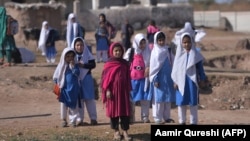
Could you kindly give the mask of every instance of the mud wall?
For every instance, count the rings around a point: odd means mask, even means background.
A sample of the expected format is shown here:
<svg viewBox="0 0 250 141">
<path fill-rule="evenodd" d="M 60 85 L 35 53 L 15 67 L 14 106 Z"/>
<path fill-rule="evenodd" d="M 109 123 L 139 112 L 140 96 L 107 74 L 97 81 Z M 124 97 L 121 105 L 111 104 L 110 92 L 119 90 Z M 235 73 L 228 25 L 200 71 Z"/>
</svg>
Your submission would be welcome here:
<svg viewBox="0 0 250 141">
<path fill-rule="evenodd" d="M 5 3 L 5 5 L 7 13 L 17 20 L 18 20 L 19 24 L 19 31 L 17 35 L 15 35 L 15 39 L 19 40 L 23 40 L 24 38 L 23 30 L 25 29 L 32 28 L 41 28 L 42 22 L 46 20 L 47 21 L 49 22 L 50 26 L 57 29 L 61 32 L 62 28 L 61 23 L 62 11 L 65 7 L 65 5 L 58 3 L 55 4 L 39 3 L 21 4 L 9 2 L 10 3 Z"/>
</svg>

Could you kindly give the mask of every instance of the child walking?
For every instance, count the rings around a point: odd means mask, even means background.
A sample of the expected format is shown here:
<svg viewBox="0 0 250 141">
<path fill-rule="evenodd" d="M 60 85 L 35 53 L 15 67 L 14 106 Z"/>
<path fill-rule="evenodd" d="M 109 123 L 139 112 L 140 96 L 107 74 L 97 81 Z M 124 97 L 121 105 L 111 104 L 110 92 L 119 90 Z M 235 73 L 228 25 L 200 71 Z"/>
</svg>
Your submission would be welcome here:
<svg viewBox="0 0 250 141">
<path fill-rule="evenodd" d="M 84 35 L 82 34 L 85 34 L 81 31 L 81 29 L 82 31 L 81 26 L 77 20 L 77 18 L 75 14 L 74 13 L 70 13 L 68 16 L 67 23 L 66 35 L 67 47 L 70 47 L 74 38 L 79 37 L 83 37 Z"/>
<path fill-rule="evenodd" d="M 75 60 L 78 60 L 75 62 L 79 65 L 80 71 L 80 83 L 81 95 L 80 93 L 81 101 L 81 108 L 79 109 L 78 124 L 79 125 L 83 125 L 84 115 L 84 106 L 85 104 L 90 120 L 90 124 L 92 125 L 96 125 L 97 123 L 97 113 L 96 108 L 95 95 L 94 80 L 91 73 L 91 70 L 95 68 L 96 66 L 95 60 L 93 56 L 90 51 L 89 51 L 85 42 L 81 37 L 76 37 L 73 41 L 71 45 L 71 48 L 75 50 L 76 54 Z"/>
<path fill-rule="evenodd" d="M 113 42 L 115 43 L 112 43 L 109 50 L 110 56 L 109 60 L 104 64 L 104 68 L 102 74 L 101 80 L 102 98 L 103 103 L 105 103 L 106 111 L 106 116 L 110 118 L 111 129 L 115 131 L 114 135 L 114 139 L 118 139 L 119 140 L 121 139 L 121 135 L 119 129 L 119 124 L 120 122 L 120 126 L 123 131 L 122 135 L 123 135 L 125 140 L 131 140 L 131 138 L 128 134 L 129 127 L 130 113 L 130 101 L 131 81 L 130 76 L 129 63 L 124 59 L 123 58 L 124 50 L 123 46 L 119 43 Z"/>
<path fill-rule="evenodd" d="M 150 92 L 152 96 L 152 111 L 154 120 L 156 124 L 161 124 L 165 121 L 166 123 L 170 123 L 175 121 L 171 119 L 171 102 L 175 102 L 175 93 L 173 85 L 173 82 L 171 78 L 172 66 L 174 58 L 174 57 L 171 50 L 168 49 L 170 49 L 166 44 L 166 37 L 164 33 L 159 31 L 155 34 L 154 39 L 154 46 L 151 53 L 149 73 L 150 85 Z"/>
<path fill-rule="evenodd" d="M 42 52 L 42 55 L 47 57 L 46 58 L 47 63 L 55 63 L 55 60 L 57 52 L 55 46 L 56 35 L 55 30 L 50 27 L 47 21 L 43 21 L 40 35 L 38 45 L 38 50 L 39 48 Z"/>
<path fill-rule="evenodd" d="M 184 32 L 181 36 L 180 40 L 180 44 L 177 48 L 175 59 L 171 76 L 175 84 L 176 92 L 176 105 L 178 105 L 178 115 L 179 123 L 184 125 L 185 123 L 186 125 L 186 115 L 187 107 L 189 104 L 190 112 L 190 124 L 197 124 L 198 122 L 198 114 L 199 92 L 199 84 L 202 88 L 204 85 L 204 81 L 206 77 L 203 66 L 203 59 L 204 59 L 200 52 L 197 51 L 195 47 L 193 39 L 191 34 L 187 32 Z"/>
<path fill-rule="evenodd" d="M 131 97 L 133 104 L 131 105 L 132 109 L 131 113 L 132 119 L 132 123 L 134 119 L 134 112 L 135 106 L 134 108 L 135 103 L 139 101 L 140 102 L 141 110 L 141 118 L 142 122 L 146 123 L 150 123 L 149 116 L 150 102 L 151 100 L 149 96 L 149 78 L 148 80 L 149 72 L 149 67 L 150 55 L 151 51 L 147 43 L 146 37 L 141 33 L 139 33 L 135 35 L 133 42 L 132 48 L 129 48 L 123 58 L 131 62 L 130 69 L 130 73 L 132 86 Z"/>
<path fill-rule="evenodd" d="M 61 56 L 60 60 L 53 75 L 53 78 L 54 82 L 58 84 L 60 88 L 60 94 L 58 98 L 58 99 L 61 104 L 61 111 L 62 127 L 66 127 L 67 125 L 67 113 L 68 113 L 70 125 L 74 127 L 76 127 L 76 120 L 78 108 L 78 103 L 80 91 L 78 78 L 80 73 L 80 72 L 79 68 L 77 64 L 75 64 L 74 58 L 76 54 L 75 54 L 74 50 L 69 48 L 65 48 L 62 53 Z"/>
</svg>

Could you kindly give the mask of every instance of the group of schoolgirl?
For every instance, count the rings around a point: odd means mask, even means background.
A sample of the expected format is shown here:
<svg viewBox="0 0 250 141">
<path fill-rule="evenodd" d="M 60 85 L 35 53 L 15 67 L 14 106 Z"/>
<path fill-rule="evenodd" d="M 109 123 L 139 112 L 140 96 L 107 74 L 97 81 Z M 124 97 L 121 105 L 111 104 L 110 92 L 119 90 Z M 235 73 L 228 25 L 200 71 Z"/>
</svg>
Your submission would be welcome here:
<svg viewBox="0 0 250 141">
<path fill-rule="evenodd" d="M 59 85 L 60 91 L 60 95 L 57 97 L 61 105 L 60 109 L 61 113 L 62 125 L 64 127 L 68 126 L 67 115 L 69 120 L 69 125 L 75 127 L 78 125 L 80 126 L 84 124 L 84 107 L 86 106 L 87 111 L 89 116 L 91 125 L 97 125 L 97 116 L 95 99 L 95 95 L 94 80 L 90 71 L 96 67 L 95 60 L 93 56 L 87 46 L 86 42 L 83 37 L 84 37 L 84 33 L 81 29 L 81 25 L 77 22 L 75 14 L 71 13 L 68 15 L 66 39 L 67 41 L 67 46 L 62 53 L 58 64 L 53 75 L 53 79 L 56 84 Z"/>
<path fill-rule="evenodd" d="M 198 84 L 202 85 L 205 79 L 205 75 L 202 63 L 204 58 L 195 48 L 195 45 L 193 40 L 194 36 L 190 31 L 184 29 L 180 35 L 180 43 L 177 47 L 175 56 L 166 44 L 166 35 L 161 31 L 156 32 L 154 36 L 154 45 L 151 51 L 149 47 L 146 38 L 142 33 L 135 34 L 132 47 L 125 52 L 123 45 L 117 42 L 112 43 L 109 48 L 108 52 L 110 56 L 104 65 L 101 77 L 101 92 L 102 102 L 105 103 L 106 112 L 106 116 L 110 118 L 110 122 L 111 128 L 115 130 L 114 139 L 120 139 L 121 135 L 119 129 L 119 124 L 123 131 L 122 134 L 126 141 L 131 139 L 127 132 L 131 123 L 130 117 L 133 115 L 133 109 L 131 104 L 131 100 L 134 102 L 140 101 L 141 107 L 141 120 L 146 123 L 150 123 L 149 116 L 150 102 L 152 102 L 152 111 L 154 122 L 158 124 L 174 122 L 171 118 L 171 103 L 175 102 L 178 107 L 178 120 L 180 124 L 186 124 L 186 114 L 187 106 L 190 105 L 190 124 L 197 124 L 198 120 L 197 110 L 199 89 Z M 61 95 L 59 98 L 61 105 L 62 120 L 66 120 L 65 111 L 67 106 L 69 109 L 69 121 L 75 126 L 76 121 L 83 121 L 83 106 L 86 104 L 90 117 L 96 124 L 96 107 L 94 99 L 94 90 L 93 79 L 91 75 L 91 69 L 95 68 L 95 59 L 86 47 L 85 41 L 80 37 L 76 37 L 69 48 L 65 48 L 62 54 L 61 59 L 54 74 L 53 79 L 60 85 L 61 91 Z M 130 53 L 133 53 L 132 58 Z"/>
<path fill-rule="evenodd" d="M 165 34 L 161 31 L 157 31 L 154 36 L 154 43 L 152 48 L 150 48 L 147 39 L 144 34 L 140 33 L 136 34 L 134 37 L 132 48 L 128 49 L 123 58 L 131 62 L 130 67 L 130 74 L 132 87 L 131 94 L 131 98 L 132 102 L 131 107 L 131 118 L 130 122 L 134 122 L 134 106 L 136 102 L 140 102 L 141 110 L 141 118 L 142 122 L 146 123 L 150 123 L 149 116 L 149 111 L 152 102 L 152 112 L 155 123 L 162 123 L 162 119 L 168 122 L 174 121 L 170 118 L 170 114 L 171 102 L 175 101 L 173 83 L 171 79 L 171 74 L 172 66 L 174 59 L 174 55 L 168 50 L 168 46 L 165 44 L 166 38 Z"/>
<path fill-rule="evenodd" d="M 174 55 L 172 50 L 166 43 L 166 35 L 161 31 L 156 32 L 154 35 L 153 49 L 148 46 L 147 38 L 141 33 L 135 35 L 132 47 L 125 53 L 124 58 L 130 62 L 130 73 L 132 89 L 131 92 L 131 99 L 133 103 L 131 106 L 131 117 L 130 122 L 134 122 L 134 104 L 139 101 L 141 108 L 141 120 L 145 123 L 150 123 L 149 116 L 150 103 L 152 103 L 152 113 L 153 119 L 156 124 L 173 123 L 174 121 L 171 117 L 171 103 L 175 103 L 178 107 L 178 119 L 179 123 L 185 125 L 186 123 L 186 115 L 187 107 L 189 104 L 190 112 L 190 124 L 197 124 L 198 122 L 199 87 L 203 87 L 206 77 L 203 66 L 203 57 L 200 52 L 196 49 L 194 40 L 195 36 L 195 32 L 189 22 L 185 22 L 185 27 L 178 31 L 175 37 L 177 44 L 176 54 Z M 131 54 L 133 54 L 133 59 L 131 59 Z"/>
<path fill-rule="evenodd" d="M 94 57 L 88 49 L 86 43 L 82 37 L 77 37 L 73 39 L 71 46 L 65 48 L 62 53 L 60 60 L 53 75 L 53 79 L 55 83 L 59 85 L 60 89 L 60 94 L 58 99 L 61 104 L 61 112 L 62 126 L 65 127 L 68 125 L 67 118 L 67 113 L 69 120 L 71 126 L 75 127 L 78 125 L 83 125 L 84 117 L 84 107 L 85 105 L 89 116 L 91 125 L 97 125 L 97 116 L 95 99 L 94 80 L 90 71 L 96 67 L 96 66 Z"/>
<path fill-rule="evenodd" d="M 150 123 L 149 116 L 150 102 L 152 102 L 152 111 L 154 122 L 157 124 L 170 123 L 175 121 L 171 117 L 171 103 L 174 102 L 178 105 L 178 118 L 180 124 L 186 124 L 186 109 L 189 104 L 191 112 L 190 120 L 190 124 L 197 124 L 198 120 L 197 108 L 198 102 L 198 83 L 205 79 L 205 73 L 202 65 L 203 57 L 195 48 L 193 41 L 193 37 L 190 32 L 184 30 L 179 41 L 181 44 L 177 47 L 177 51 L 175 57 L 166 43 L 166 35 L 161 31 L 156 32 L 154 36 L 154 44 L 152 50 L 149 48 L 146 37 L 141 33 L 135 34 L 132 47 L 125 52 L 123 46 L 117 42 L 112 43 L 109 49 L 110 57 L 104 65 L 104 67 L 101 78 L 102 98 L 102 102 L 105 103 L 106 111 L 106 116 L 110 118 L 111 127 L 114 131 L 114 139 L 120 139 L 123 135 L 126 141 L 131 139 L 127 132 L 131 123 L 134 122 L 134 112 L 133 103 L 139 101 L 141 105 L 141 120 L 145 123 Z M 120 126 L 123 131 L 122 134 L 119 130 L 119 123 L 120 121 Z"/>
</svg>

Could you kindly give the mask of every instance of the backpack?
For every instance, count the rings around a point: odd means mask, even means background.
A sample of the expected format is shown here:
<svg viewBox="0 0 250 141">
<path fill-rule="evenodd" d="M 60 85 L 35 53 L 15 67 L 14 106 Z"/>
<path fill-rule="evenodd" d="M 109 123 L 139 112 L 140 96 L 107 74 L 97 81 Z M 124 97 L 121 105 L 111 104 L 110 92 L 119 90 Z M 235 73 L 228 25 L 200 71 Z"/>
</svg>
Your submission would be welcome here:
<svg viewBox="0 0 250 141">
<path fill-rule="evenodd" d="M 134 54 L 133 57 L 133 59 L 130 65 L 130 72 L 131 70 L 130 75 L 132 80 L 137 80 L 145 78 L 144 76 L 145 70 L 145 65 L 143 57 L 141 54 Z"/>
<path fill-rule="evenodd" d="M 15 46 L 14 50 L 11 51 L 11 57 L 14 63 L 22 63 L 22 57 L 20 52 L 18 48 L 16 47 Z"/>
<path fill-rule="evenodd" d="M 79 33 L 78 31 L 78 37 L 82 37 L 84 40 L 85 34 L 85 28 L 83 26 L 79 25 L 78 28 Z"/>
<path fill-rule="evenodd" d="M 134 48 L 131 48 L 131 50 L 129 56 L 128 62 L 131 64 L 133 60 L 134 54 Z"/>
<path fill-rule="evenodd" d="M 55 41 L 61 40 L 60 39 L 60 34 L 58 30 L 56 29 L 51 29 L 50 32 L 52 33 L 54 40 Z"/>
<path fill-rule="evenodd" d="M 9 15 L 7 15 L 7 33 L 5 34 L 9 35 L 13 35 L 17 34 L 19 29 L 17 28 L 19 28 L 19 24 L 18 21 Z"/>
<path fill-rule="evenodd" d="M 117 33 L 117 30 L 109 21 L 107 25 L 111 28 L 111 39 L 114 39 L 115 38 Z"/>
</svg>

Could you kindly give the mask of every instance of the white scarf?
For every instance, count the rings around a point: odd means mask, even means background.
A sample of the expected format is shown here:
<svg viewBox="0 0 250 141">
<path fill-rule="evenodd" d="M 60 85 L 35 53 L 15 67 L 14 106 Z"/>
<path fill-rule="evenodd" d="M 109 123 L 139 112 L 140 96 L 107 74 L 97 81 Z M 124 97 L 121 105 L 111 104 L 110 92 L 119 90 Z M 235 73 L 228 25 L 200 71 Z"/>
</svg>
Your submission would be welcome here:
<svg viewBox="0 0 250 141">
<path fill-rule="evenodd" d="M 153 80 L 155 76 L 160 70 L 162 66 L 165 61 L 166 58 L 171 56 L 173 59 L 173 57 L 170 53 L 169 55 L 168 47 L 167 45 L 161 46 L 157 43 L 157 35 L 162 31 L 157 32 L 154 36 L 154 46 L 151 53 L 150 62 L 150 67 L 149 78 L 150 82 L 153 82 Z M 172 63 L 171 61 L 170 63 Z"/>
<path fill-rule="evenodd" d="M 188 36 L 192 39 L 190 34 L 191 33 L 186 32 L 181 35 L 181 39 L 179 45 L 177 47 L 174 64 L 173 63 L 173 68 L 171 76 L 175 84 L 177 84 L 179 90 L 182 95 L 184 94 L 185 82 L 185 78 L 186 74 L 198 87 L 196 71 L 196 64 L 204 59 L 202 55 L 196 49 L 194 45 L 194 41 L 192 40 L 192 46 L 190 51 L 188 52 L 189 56 L 187 59 L 187 53 L 185 49 L 183 48 L 182 43 L 183 37 L 187 35 Z"/>
<path fill-rule="evenodd" d="M 206 32 L 202 29 L 198 29 L 200 30 L 195 30 L 196 33 L 195 38 L 195 42 L 200 42 L 202 38 L 204 38 L 206 34 Z"/>
<path fill-rule="evenodd" d="M 195 31 L 194 31 L 190 22 L 185 22 L 185 23 L 184 27 L 176 32 L 174 37 L 173 41 L 178 47 L 180 44 L 180 42 L 179 42 L 181 38 L 181 35 L 186 32 L 187 32 L 191 35 L 192 39 L 195 37 Z"/>
<path fill-rule="evenodd" d="M 70 48 L 65 48 L 62 53 L 60 59 L 60 60 L 53 75 L 53 80 L 57 80 L 57 82 L 60 88 L 63 88 L 65 79 L 65 72 L 68 65 L 67 61 L 66 63 L 65 60 L 65 56 L 67 52 L 72 51 L 74 52 L 74 50 Z"/>
<path fill-rule="evenodd" d="M 146 46 L 143 50 L 139 48 L 140 44 L 140 42 L 144 39 L 146 41 L 147 41 L 147 40 L 144 34 L 140 33 L 139 33 L 135 35 L 132 46 L 134 48 L 135 52 L 135 54 L 141 54 L 143 57 L 144 62 L 145 66 L 145 67 L 149 67 L 150 61 L 150 57 L 151 51 L 147 42 L 146 42 Z M 145 79 L 144 91 L 147 91 L 149 84 L 149 79 L 147 76 Z"/>
<path fill-rule="evenodd" d="M 84 48 L 82 53 L 79 55 L 77 52 L 76 54 L 75 61 L 78 62 L 79 62 L 79 61 L 83 63 L 83 64 L 88 63 L 89 60 L 93 60 L 95 59 L 94 57 L 89 50 L 86 43 L 84 39 L 80 37 L 78 37 L 76 38 L 75 37 L 71 45 L 71 49 L 74 49 L 75 50 L 74 46 L 76 41 L 76 39 L 80 39 L 82 40 Z M 80 80 L 81 80 L 85 77 L 89 70 L 90 69 L 81 68 L 80 66 Z M 78 57 L 80 57 L 80 60 L 78 60 Z"/>
<path fill-rule="evenodd" d="M 68 17 L 67 24 L 66 41 L 67 39 L 67 47 L 70 47 L 71 43 L 71 40 L 75 38 L 78 34 L 78 24 L 76 20 L 76 17 L 74 13 L 70 13 Z M 72 19 L 75 18 L 75 22 L 72 22 Z"/>
<path fill-rule="evenodd" d="M 45 21 L 42 23 L 42 26 L 39 39 L 38 44 L 38 50 L 39 48 L 42 52 L 43 53 L 45 54 L 46 50 L 46 43 L 49 33 L 49 32 L 51 28 L 49 26 L 46 30 L 45 26 L 49 24 L 47 23 L 49 22 Z"/>
<path fill-rule="evenodd" d="M 149 67 L 150 55 L 151 52 L 147 43 L 146 42 L 146 46 L 143 50 L 138 47 L 141 45 L 139 45 L 142 40 L 145 39 L 143 40 L 147 41 L 146 37 L 143 35 L 145 34 L 139 33 L 135 35 L 132 46 L 134 48 L 135 52 L 135 54 L 141 54 L 143 56 L 144 62 L 146 67 Z"/>
</svg>

